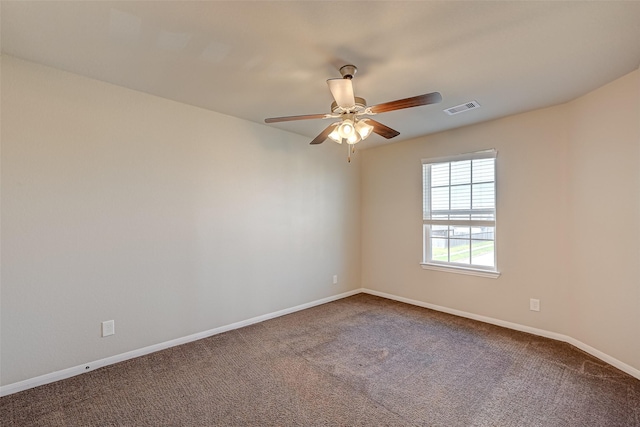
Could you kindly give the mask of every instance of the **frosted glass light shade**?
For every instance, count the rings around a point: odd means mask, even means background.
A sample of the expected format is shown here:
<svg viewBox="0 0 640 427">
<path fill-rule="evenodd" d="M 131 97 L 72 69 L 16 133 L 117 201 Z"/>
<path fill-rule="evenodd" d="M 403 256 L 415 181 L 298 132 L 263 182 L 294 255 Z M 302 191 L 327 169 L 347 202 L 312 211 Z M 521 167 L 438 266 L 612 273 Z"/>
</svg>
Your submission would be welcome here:
<svg viewBox="0 0 640 427">
<path fill-rule="evenodd" d="M 347 143 L 350 145 L 356 144 L 358 142 L 362 139 L 358 132 L 356 132 L 354 131 L 347 139 Z"/>
<path fill-rule="evenodd" d="M 358 121 L 355 125 L 355 129 L 360 136 L 363 140 L 367 138 L 371 133 L 373 129 L 373 126 L 367 123 L 367 119 L 365 119 Z"/>
<path fill-rule="evenodd" d="M 336 126 L 333 130 L 328 136 L 331 139 L 336 142 L 340 144 L 342 143 L 342 138 L 339 133 L 337 129 L 338 129 L 338 126 Z"/>
<path fill-rule="evenodd" d="M 349 119 L 346 119 L 339 125 L 338 130 L 338 134 L 343 138 L 348 139 L 351 135 L 355 133 L 355 130 L 353 121 Z"/>
</svg>

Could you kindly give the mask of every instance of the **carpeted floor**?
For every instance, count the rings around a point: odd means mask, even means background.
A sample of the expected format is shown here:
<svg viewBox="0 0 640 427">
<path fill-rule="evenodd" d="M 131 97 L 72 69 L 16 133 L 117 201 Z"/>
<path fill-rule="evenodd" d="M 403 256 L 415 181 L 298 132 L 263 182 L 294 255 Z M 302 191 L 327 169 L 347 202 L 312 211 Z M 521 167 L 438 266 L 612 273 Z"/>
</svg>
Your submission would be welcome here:
<svg viewBox="0 0 640 427">
<path fill-rule="evenodd" d="M 640 426 L 640 381 L 569 345 L 547 339 L 364 294 L 348 298 L 107 367 L 69 379 L 0 398 L 1 426 L 448 426 L 581 426 Z"/>
</svg>

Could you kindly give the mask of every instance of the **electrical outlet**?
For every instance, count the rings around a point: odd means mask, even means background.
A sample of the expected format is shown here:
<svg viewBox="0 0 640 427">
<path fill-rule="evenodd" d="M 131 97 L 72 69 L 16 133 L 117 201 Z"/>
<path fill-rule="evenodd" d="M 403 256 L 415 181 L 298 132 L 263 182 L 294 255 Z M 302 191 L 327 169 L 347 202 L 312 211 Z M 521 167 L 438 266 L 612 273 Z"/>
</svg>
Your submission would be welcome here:
<svg viewBox="0 0 640 427">
<path fill-rule="evenodd" d="M 540 300 L 538 299 L 532 299 L 534 298 L 530 299 L 530 310 L 539 312 L 540 310 Z"/>
<path fill-rule="evenodd" d="M 338 284 L 338 275 L 333 275 L 333 283 L 334 285 Z"/>
<path fill-rule="evenodd" d="M 106 321 L 102 322 L 102 337 L 110 336 L 115 334 L 115 321 L 113 320 L 108 320 L 110 321 Z"/>
</svg>

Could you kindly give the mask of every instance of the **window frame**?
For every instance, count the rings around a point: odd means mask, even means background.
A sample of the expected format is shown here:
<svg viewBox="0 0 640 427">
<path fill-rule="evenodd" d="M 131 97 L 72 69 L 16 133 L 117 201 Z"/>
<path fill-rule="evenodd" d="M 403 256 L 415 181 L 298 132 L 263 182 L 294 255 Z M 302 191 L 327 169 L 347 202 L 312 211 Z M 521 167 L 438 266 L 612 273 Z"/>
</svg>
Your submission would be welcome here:
<svg viewBox="0 0 640 427">
<path fill-rule="evenodd" d="M 422 196 L 423 222 L 422 232 L 423 236 L 422 260 L 421 265 L 423 269 L 442 271 L 493 278 L 499 277 L 497 258 L 497 151 L 492 149 L 475 152 L 443 157 L 422 159 L 422 179 L 423 183 Z M 493 170 L 493 209 L 478 209 L 454 210 L 458 214 L 463 213 L 467 214 L 476 213 L 488 213 L 493 215 L 493 220 L 451 219 L 436 220 L 432 219 L 425 219 L 425 207 L 426 199 L 430 194 L 426 187 L 427 183 L 425 176 L 425 166 L 471 160 L 487 159 L 488 158 L 494 159 Z M 470 227 L 469 239 L 469 250 L 472 251 L 472 242 L 479 239 L 472 239 L 471 227 L 476 226 L 486 226 L 493 227 L 494 266 L 485 266 L 474 264 L 459 263 L 448 261 L 432 261 L 431 229 L 432 225 Z M 459 184 L 452 184 L 450 179 L 446 187 L 450 189 Z M 453 213 L 454 209 L 449 206 L 446 212 Z M 447 235 L 447 242 L 451 241 L 451 236 Z M 429 189 L 433 188 L 429 182 Z M 469 185 L 473 184 L 470 180 Z M 451 176 L 451 170 L 448 175 Z"/>
</svg>

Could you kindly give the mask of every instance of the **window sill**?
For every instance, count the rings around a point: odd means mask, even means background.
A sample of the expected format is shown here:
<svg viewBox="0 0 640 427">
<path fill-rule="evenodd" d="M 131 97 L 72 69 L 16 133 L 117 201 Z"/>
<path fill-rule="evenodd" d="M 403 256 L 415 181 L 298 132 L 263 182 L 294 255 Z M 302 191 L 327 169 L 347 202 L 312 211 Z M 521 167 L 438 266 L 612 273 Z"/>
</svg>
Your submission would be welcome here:
<svg viewBox="0 0 640 427">
<path fill-rule="evenodd" d="M 426 263 L 421 263 L 421 267 L 425 269 L 448 272 L 462 274 L 491 278 L 496 279 L 502 274 L 497 271 L 491 271 L 479 269 L 470 268 L 453 266 L 447 266 L 438 264 Z"/>
</svg>

